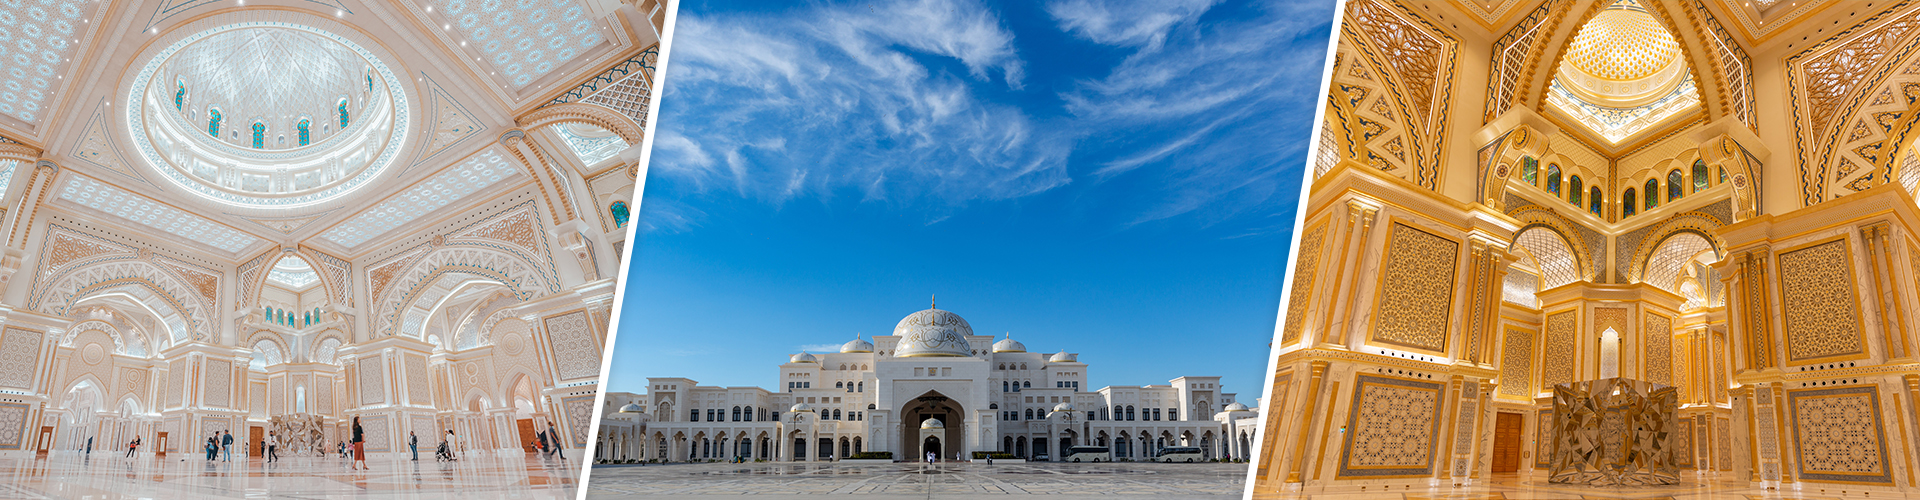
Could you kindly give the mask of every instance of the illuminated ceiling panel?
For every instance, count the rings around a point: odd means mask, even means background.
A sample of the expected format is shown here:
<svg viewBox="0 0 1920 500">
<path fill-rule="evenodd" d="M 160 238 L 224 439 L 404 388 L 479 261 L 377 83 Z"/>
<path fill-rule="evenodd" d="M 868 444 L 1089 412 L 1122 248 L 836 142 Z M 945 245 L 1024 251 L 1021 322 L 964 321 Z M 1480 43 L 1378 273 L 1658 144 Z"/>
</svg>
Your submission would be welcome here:
<svg viewBox="0 0 1920 500">
<path fill-rule="evenodd" d="M 515 90 L 523 88 L 594 48 L 608 42 L 605 36 L 606 23 L 593 17 L 578 0 L 445 0 L 440 2 L 436 20 L 445 29 L 450 29 L 465 48 L 485 62 L 497 78 Z"/>
<path fill-rule="evenodd" d="M 155 229 L 232 253 L 237 253 L 260 241 L 258 238 L 193 214 L 82 176 L 74 175 L 59 190 L 59 198 Z"/>
<path fill-rule="evenodd" d="M 455 166 L 439 173 L 409 188 L 397 195 L 329 230 L 322 237 L 343 247 L 352 248 L 425 215 L 501 181 L 518 175 L 519 169 L 507 162 L 498 150 L 490 148 Z"/>
<path fill-rule="evenodd" d="M 1536 259 L 1536 267 L 1541 273 L 1542 287 L 1549 289 L 1582 280 L 1575 256 L 1570 246 L 1558 233 L 1538 227 L 1521 232 L 1515 239 L 1515 245 L 1524 249 Z"/>
<path fill-rule="evenodd" d="M 281 259 L 269 273 L 269 279 L 297 290 L 319 281 L 318 275 L 306 261 L 297 256 L 289 256 Z"/>
<path fill-rule="evenodd" d="M 64 72 L 88 29 L 87 18 L 92 2 L 85 0 L 0 0 L 0 113 L 37 125 L 47 114 L 45 109 L 56 90 L 62 87 Z"/>
<path fill-rule="evenodd" d="M 551 127 L 554 132 L 561 137 L 580 160 L 583 166 L 592 167 L 600 162 L 617 155 L 629 146 L 618 136 L 598 127 L 576 124 L 558 124 Z"/>
</svg>

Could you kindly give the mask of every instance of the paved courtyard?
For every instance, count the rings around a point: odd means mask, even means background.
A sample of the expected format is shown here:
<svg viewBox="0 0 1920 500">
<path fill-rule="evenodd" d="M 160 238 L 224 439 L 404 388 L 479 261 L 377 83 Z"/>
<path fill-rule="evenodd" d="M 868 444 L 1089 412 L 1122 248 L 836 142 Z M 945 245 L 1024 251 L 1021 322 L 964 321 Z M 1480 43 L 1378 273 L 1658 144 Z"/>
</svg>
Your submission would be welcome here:
<svg viewBox="0 0 1920 500">
<path fill-rule="evenodd" d="M 820 495 L 861 495 L 875 499 L 973 498 L 983 496 L 1044 496 L 1063 499 L 1122 496 L 1179 499 L 1191 498 L 1234 499 L 1242 497 L 1247 464 L 1138 464 L 1124 463 L 1068 464 L 1040 463 L 995 465 L 956 463 L 927 466 L 920 464 L 860 464 L 752 463 L 734 464 L 598 465 L 589 479 L 588 498 L 611 499 L 644 495 L 648 498 L 708 498 L 751 495 L 756 498 L 813 497 Z"/>
<path fill-rule="evenodd" d="M 110 500 L 124 499 L 361 498 L 458 498 L 464 500 L 509 499 L 575 499 L 580 461 L 558 461 L 516 452 L 493 456 L 473 452 L 457 462 L 434 462 L 426 452 L 418 462 L 392 456 L 369 459 L 367 471 L 348 471 L 346 460 L 336 457 L 288 457 L 271 464 L 256 457 L 233 456 L 233 462 L 205 461 L 200 455 L 176 453 L 161 458 L 146 454 L 130 459 L 101 449 L 90 455 L 67 452 L 45 457 L 0 460 L 0 499 L 80 498 Z"/>
</svg>

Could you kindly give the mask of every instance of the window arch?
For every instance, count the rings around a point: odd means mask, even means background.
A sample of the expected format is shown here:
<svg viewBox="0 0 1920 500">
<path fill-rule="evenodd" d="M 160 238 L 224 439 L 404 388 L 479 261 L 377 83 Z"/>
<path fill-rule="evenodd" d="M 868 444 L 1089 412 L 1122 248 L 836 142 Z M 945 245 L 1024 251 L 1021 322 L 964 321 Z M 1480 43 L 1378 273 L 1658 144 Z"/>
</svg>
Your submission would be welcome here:
<svg viewBox="0 0 1920 500">
<path fill-rule="evenodd" d="M 263 149 L 265 142 L 266 124 L 260 121 L 256 121 L 251 125 L 252 135 L 252 147 L 255 149 Z"/>
<path fill-rule="evenodd" d="M 303 118 L 296 124 L 298 143 L 299 146 L 306 146 L 310 144 L 310 130 L 311 124 L 309 119 Z"/>
<path fill-rule="evenodd" d="M 1126 420 L 1131 421 L 1136 420 L 1136 408 L 1129 404 L 1126 408 L 1126 414 L 1127 416 Z"/>
<path fill-rule="evenodd" d="M 1668 187 L 1667 200 L 1671 201 L 1682 198 L 1684 194 L 1684 177 L 1679 169 L 1675 169 L 1669 172 L 1667 181 Z"/>
<path fill-rule="evenodd" d="M 1531 185 L 1538 186 L 1538 159 L 1528 156 L 1522 158 L 1523 170 L 1523 181 Z"/>
<path fill-rule="evenodd" d="M 1644 187 L 1644 208 L 1650 210 L 1658 207 L 1659 180 L 1656 178 L 1647 180 Z"/>
<path fill-rule="evenodd" d="M 211 136 L 218 138 L 220 131 L 222 116 L 218 109 L 209 109 L 208 127 L 207 130 Z"/>
<path fill-rule="evenodd" d="M 629 207 L 625 201 L 615 201 L 609 206 L 609 211 L 615 223 L 617 228 L 622 228 L 627 224 L 630 219 Z"/>
<path fill-rule="evenodd" d="M 1561 184 L 1562 174 L 1560 168 L 1555 164 L 1550 164 L 1548 168 L 1545 188 L 1548 192 L 1557 196 L 1561 194 Z"/>
<path fill-rule="evenodd" d="M 1589 197 L 1590 195 L 1589 205 L 1589 209 L 1593 214 L 1604 218 L 1603 207 L 1603 193 L 1599 187 L 1595 186 L 1590 188 Z"/>
<path fill-rule="evenodd" d="M 1027 388 L 1031 388 L 1031 381 L 1024 381 L 1023 383 L 1023 387 Z"/>
<path fill-rule="evenodd" d="M 350 114 L 348 108 L 348 101 L 345 97 L 338 101 L 337 107 L 339 126 L 342 129 L 347 128 L 350 122 Z"/>
<path fill-rule="evenodd" d="M 1567 196 L 1569 203 L 1577 207 L 1582 204 L 1582 195 L 1584 187 L 1582 179 L 1577 175 L 1570 176 L 1569 185 Z"/>
<path fill-rule="evenodd" d="M 1622 218 L 1629 217 L 1636 213 L 1636 205 L 1638 201 L 1635 188 L 1629 188 L 1624 191 L 1622 202 Z"/>
<path fill-rule="evenodd" d="M 1709 170 L 1706 164 L 1701 160 L 1696 160 L 1693 165 L 1691 174 L 1693 178 L 1693 191 L 1697 193 L 1706 189 L 1709 187 Z"/>
</svg>

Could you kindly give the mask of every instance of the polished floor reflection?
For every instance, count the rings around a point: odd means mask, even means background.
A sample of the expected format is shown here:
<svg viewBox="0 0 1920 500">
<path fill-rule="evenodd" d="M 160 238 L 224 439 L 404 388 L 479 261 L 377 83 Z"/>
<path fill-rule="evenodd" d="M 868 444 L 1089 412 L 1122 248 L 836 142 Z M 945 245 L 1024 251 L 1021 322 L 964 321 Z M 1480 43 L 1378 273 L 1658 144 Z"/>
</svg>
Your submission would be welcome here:
<svg viewBox="0 0 1920 500">
<path fill-rule="evenodd" d="M 1906 494 L 1883 488 L 1867 490 L 1858 486 L 1806 483 L 1797 488 L 1768 490 L 1764 487 L 1752 487 L 1746 482 L 1719 481 L 1712 477 L 1683 471 L 1680 485 L 1619 488 L 1583 487 L 1548 483 L 1545 473 L 1529 476 L 1510 474 L 1497 474 L 1490 480 L 1477 485 L 1429 488 L 1395 486 L 1388 491 L 1362 491 L 1352 488 L 1331 492 L 1256 494 L 1253 500 L 1400 500 L 1455 499 L 1555 500 L 1670 500 L 1743 499 L 1753 500 L 1772 499 L 1920 499 L 1920 494 Z"/>
<path fill-rule="evenodd" d="M 1247 464 L 1131 464 L 1127 463 L 1067 464 L 1046 463 L 1000 464 L 951 463 L 929 466 L 918 464 L 821 464 L 787 463 L 634 465 L 596 466 L 589 480 L 588 499 L 609 499 L 643 495 L 649 499 L 696 497 L 704 499 L 751 495 L 755 498 L 778 498 L 790 496 L 859 495 L 872 499 L 905 498 L 961 498 L 1042 495 L 1058 499 L 1150 496 L 1157 498 L 1241 498 Z"/>
<path fill-rule="evenodd" d="M 370 458 L 367 471 L 350 471 L 344 458 L 287 457 L 270 464 L 258 458 L 234 456 L 234 462 L 206 461 L 201 455 L 176 453 L 162 458 L 147 454 L 132 458 L 100 451 L 91 454 L 65 453 L 30 459 L 0 458 L 0 498 L 39 499 L 43 498 L 130 499 L 173 498 L 215 499 L 228 498 L 459 498 L 466 500 L 505 498 L 575 498 L 580 462 L 546 459 L 528 454 L 489 456 L 473 453 L 456 462 L 435 462 L 425 449 L 417 463 L 406 458 Z"/>
</svg>

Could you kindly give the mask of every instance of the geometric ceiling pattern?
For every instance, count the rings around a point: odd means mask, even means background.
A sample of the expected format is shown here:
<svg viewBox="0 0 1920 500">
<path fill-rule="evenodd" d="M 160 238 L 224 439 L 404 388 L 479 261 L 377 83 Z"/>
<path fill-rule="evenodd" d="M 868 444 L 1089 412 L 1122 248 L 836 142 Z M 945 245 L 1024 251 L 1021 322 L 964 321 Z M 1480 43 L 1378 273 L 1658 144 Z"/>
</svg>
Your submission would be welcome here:
<svg viewBox="0 0 1920 500">
<path fill-rule="evenodd" d="M 16 168 L 21 163 L 17 160 L 0 160 L 0 195 L 4 195 L 10 184 L 11 178 Z"/>
<path fill-rule="evenodd" d="M 266 121 L 266 150 L 299 147 L 296 124 L 300 118 L 309 119 L 311 142 L 317 143 L 337 126 L 337 100 L 352 97 L 351 111 L 361 112 L 359 95 L 366 93 L 371 64 L 348 47 L 323 36 L 296 29 L 269 27 L 219 32 L 181 49 L 161 68 L 162 91 L 173 92 L 176 77 L 185 84 L 186 94 L 182 111 L 197 128 L 204 129 L 208 109 L 219 108 L 227 123 L 223 136 L 237 144 L 250 144 L 250 134 L 245 132 L 256 118 Z"/>
<path fill-rule="evenodd" d="M 509 164 L 496 148 L 489 148 L 463 162 L 417 184 L 389 199 L 323 233 L 322 237 L 343 247 L 352 248 L 496 183 L 519 174 L 519 169 Z"/>
<path fill-rule="evenodd" d="M 549 127 L 563 139 L 580 160 L 583 167 L 591 167 L 602 161 L 616 156 L 628 146 L 621 137 L 603 129 L 582 124 L 557 124 Z"/>
<path fill-rule="evenodd" d="M 1714 249 L 1710 242 L 1700 235 L 1692 233 L 1679 233 L 1662 242 L 1647 260 L 1644 275 L 1641 282 L 1650 284 L 1676 294 L 1682 294 L 1680 280 L 1689 263 L 1696 257 L 1706 253 L 1709 262 L 1719 260 L 1711 254 Z"/>
<path fill-rule="evenodd" d="M 1550 289 L 1580 280 L 1580 274 L 1574 252 L 1565 240 L 1557 233 L 1551 230 L 1536 227 L 1522 232 L 1514 239 L 1514 245 L 1525 249 L 1536 261 L 1538 269 L 1541 273 L 1542 289 Z"/>
<path fill-rule="evenodd" d="M 1546 96 L 1555 109 L 1575 119 L 1590 132 L 1614 145 L 1688 111 L 1698 109 L 1699 98 L 1688 65 L 1684 63 L 1680 44 L 1664 24 L 1636 0 L 1614 0 L 1583 25 L 1567 45 L 1564 59 L 1556 70 Z"/>
<path fill-rule="evenodd" d="M 93 2 L 81 0 L 0 0 L 0 114 L 12 116 L 30 124 L 38 124 L 54 91 L 62 87 L 60 73 L 74 54 L 86 27 L 83 17 Z"/>
<path fill-rule="evenodd" d="M 480 59 L 517 91 L 606 40 L 600 33 L 601 26 L 577 0 L 448 0 L 442 5 L 448 24 L 467 45 L 478 50 Z"/>
<path fill-rule="evenodd" d="M 236 254 L 261 240 L 255 237 L 193 214 L 79 175 L 72 175 L 67 183 L 59 189 L 59 198 L 183 238 Z"/>
</svg>

